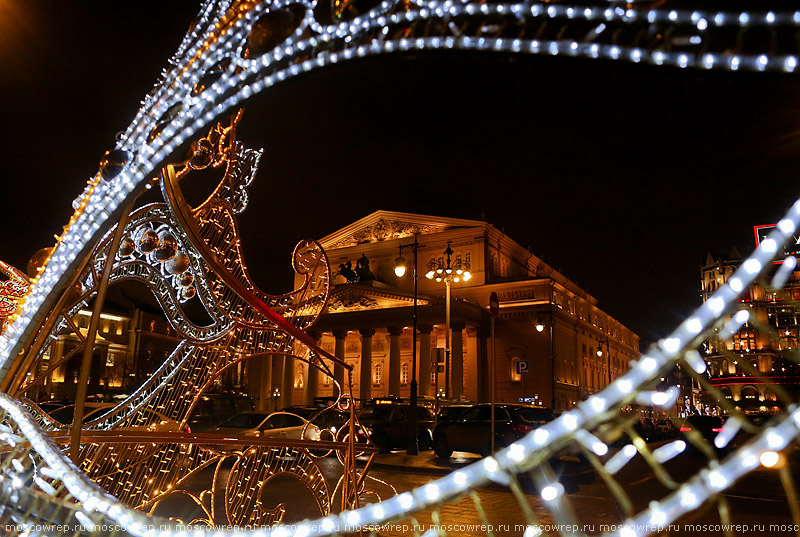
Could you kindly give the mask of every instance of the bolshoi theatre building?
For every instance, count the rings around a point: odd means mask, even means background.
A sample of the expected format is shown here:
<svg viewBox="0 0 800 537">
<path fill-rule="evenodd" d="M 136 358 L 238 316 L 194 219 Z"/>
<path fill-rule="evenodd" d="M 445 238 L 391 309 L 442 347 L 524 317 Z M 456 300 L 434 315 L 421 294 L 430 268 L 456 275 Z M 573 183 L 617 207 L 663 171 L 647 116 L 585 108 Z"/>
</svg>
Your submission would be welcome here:
<svg viewBox="0 0 800 537">
<path fill-rule="evenodd" d="M 496 402 L 526 401 L 563 410 L 602 388 L 627 370 L 629 362 L 639 358 L 639 336 L 597 306 L 598 300 L 488 222 L 384 211 L 377 211 L 318 240 L 328 255 L 335 284 L 326 310 L 309 332 L 320 341 L 321 347 L 352 365 L 352 394 L 363 402 L 373 397 L 409 397 L 412 377 L 412 334 L 414 303 L 413 246 L 417 242 L 417 377 L 420 400 L 430 400 L 437 395 L 446 400 L 487 401 L 491 398 L 492 370 L 490 363 L 493 359 Z M 246 385 L 258 408 L 267 409 L 312 402 L 314 398 L 333 395 L 334 383 L 299 360 L 275 356 L 247 364 Z M 470 274 L 450 281 L 450 350 L 448 354 L 445 326 L 447 314 L 446 283 L 425 276 L 449 265 Z M 499 300 L 499 311 L 492 340 L 489 304 L 493 292 Z M 401 278 L 395 274 L 395 265 L 404 260 L 409 268 Z M 333 375 L 344 378 L 344 368 L 338 368 Z"/>
</svg>

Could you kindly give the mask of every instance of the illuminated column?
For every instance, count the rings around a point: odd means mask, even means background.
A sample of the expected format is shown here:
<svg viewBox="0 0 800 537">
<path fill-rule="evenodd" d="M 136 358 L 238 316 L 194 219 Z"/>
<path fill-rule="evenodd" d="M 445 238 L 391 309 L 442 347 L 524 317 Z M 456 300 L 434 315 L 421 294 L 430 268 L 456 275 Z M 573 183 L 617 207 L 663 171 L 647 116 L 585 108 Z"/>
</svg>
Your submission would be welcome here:
<svg viewBox="0 0 800 537">
<path fill-rule="evenodd" d="M 403 327 L 396 327 L 388 327 L 390 338 L 389 373 L 389 395 L 400 396 L 400 371 L 401 367 L 400 348 L 400 337 L 403 331 Z"/>
<path fill-rule="evenodd" d="M 345 360 L 345 343 L 348 332 L 347 330 L 334 330 L 333 334 L 335 338 L 335 343 L 334 356 L 343 361 Z M 333 372 L 334 374 L 334 379 L 343 387 L 345 386 L 344 377 L 344 368 L 338 364 L 334 364 Z"/>
<path fill-rule="evenodd" d="M 305 397 L 306 405 L 313 406 L 313 401 L 318 395 L 318 391 L 320 371 L 315 366 L 308 364 L 308 372 L 306 382 L 306 388 Z M 306 332 L 313 338 L 318 346 L 320 345 L 321 334 L 319 332 L 310 331 Z"/>
<path fill-rule="evenodd" d="M 451 398 L 455 400 L 459 400 L 463 393 L 463 331 L 465 327 L 464 323 L 451 322 L 451 336 L 452 340 L 451 357 L 451 373 L 452 377 L 451 384 Z"/>
<path fill-rule="evenodd" d="M 418 361 L 419 371 L 418 375 L 419 389 L 419 395 L 423 395 L 427 396 L 431 395 L 431 338 L 432 326 L 427 324 L 418 324 L 419 338 L 419 348 Z"/>
<path fill-rule="evenodd" d="M 478 373 L 477 377 L 478 381 L 478 402 L 489 402 L 491 399 L 491 388 L 492 382 L 490 365 L 489 340 L 488 334 L 480 328 L 477 333 L 477 361 Z"/>
<path fill-rule="evenodd" d="M 361 337 L 361 349 L 360 372 L 360 392 L 359 396 L 363 404 L 371 398 L 371 391 L 372 381 L 371 377 L 372 369 L 372 338 L 375 333 L 375 329 L 368 328 L 359 330 Z"/>
<path fill-rule="evenodd" d="M 289 356 L 285 356 L 283 364 L 283 384 L 281 392 L 281 409 L 293 405 L 294 381 L 294 373 L 295 359 Z"/>
<path fill-rule="evenodd" d="M 246 384 L 248 388 L 248 393 L 253 394 L 255 410 L 262 411 L 267 411 L 269 398 L 271 397 L 272 385 L 272 357 L 268 355 L 258 356 L 245 361 L 247 367 Z"/>
</svg>

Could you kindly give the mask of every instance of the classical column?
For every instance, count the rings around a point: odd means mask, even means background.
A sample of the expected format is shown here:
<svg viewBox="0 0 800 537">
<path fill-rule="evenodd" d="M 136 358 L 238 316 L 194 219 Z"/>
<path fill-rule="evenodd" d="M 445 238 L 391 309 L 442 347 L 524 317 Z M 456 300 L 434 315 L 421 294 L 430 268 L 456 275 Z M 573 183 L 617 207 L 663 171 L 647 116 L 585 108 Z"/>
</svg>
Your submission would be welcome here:
<svg viewBox="0 0 800 537">
<path fill-rule="evenodd" d="M 477 346 L 478 386 L 478 402 L 489 402 L 491 398 L 492 371 L 490 365 L 491 356 L 489 347 L 490 335 L 486 331 L 479 329 L 477 333 Z"/>
<path fill-rule="evenodd" d="M 271 393 L 272 388 L 271 384 L 272 374 L 272 357 L 268 355 L 262 355 L 262 356 L 251 358 L 245 361 L 247 370 L 246 377 L 246 384 L 248 388 L 248 392 L 254 397 L 255 410 L 264 412 L 269 410 L 268 403 Z"/>
<path fill-rule="evenodd" d="M 431 366 L 432 362 L 431 351 L 431 338 L 432 326 L 428 324 L 418 324 L 419 338 L 418 370 L 419 395 L 431 396 Z"/>
<path fill-rule="evenodd" d="M 306 387 L 305 396 L 306 405 L 310 406 L 314 404 L 314 400 L 318 395 L 319 378 L 321 373 L 315 366 L 309 364 L 307 376 L 305 384 Z M 312 338 L 313 337 L 318 347 L 321 339 L 321 333 L 313 331 L 306 331 Z"/>
<path fill-rule="evenodd" d="M 394 326 L 387 329 L 390 335 L 389 373 L 389 395 L 400 396 L 400 372 L 401 368 L 400 347 L 400 337 L 403 332 L 403 327 Z"/>
<path fill-rule="evenodd" d="M 348 332 L 347 330 L 334 330 L 333 334 L 335 338 L 335 343 L 334 356 L 343 361 L 345 360 L 345 343 Z M 333 371 L 334 375 L 334 379 L 343 389 L 345 386 L 345 371 L 344 367 L 338 364 L 334 364 Z M 334 392 L 334 396 L 339 395 Z"/>
<path fill-rule="evenodd" d="M 463 370 L 463 331 L 465 327 L 465 323 L 451 322 L 452 339 L 451 360 L 451 373 L 452 377 L 451 384 L 451 398 L 455 400 L 459 400 L 463 393 L 463 385 L 464 379 Z"/>
<path fill-rule="evenodd" d="M 360 372 L 360 393 L 359 398 L 361 399 L 362 405 L 371 398 L 371 392 L 372 380 L 371 376 L 372 370 L 372 338 L 375 333 L 375 329 L 371 328 L 366 328 L 359 331 L 361 335 L 361 349 Z"/>
<path fill-rule="evenodd" d="M 281 409 L 293 405 L 294 382 L 295 374 L 294 376 L 295 359 L 289 356 L 285 356 L 283 364 L 283 384 L 281 394 Z"/>
</svg>

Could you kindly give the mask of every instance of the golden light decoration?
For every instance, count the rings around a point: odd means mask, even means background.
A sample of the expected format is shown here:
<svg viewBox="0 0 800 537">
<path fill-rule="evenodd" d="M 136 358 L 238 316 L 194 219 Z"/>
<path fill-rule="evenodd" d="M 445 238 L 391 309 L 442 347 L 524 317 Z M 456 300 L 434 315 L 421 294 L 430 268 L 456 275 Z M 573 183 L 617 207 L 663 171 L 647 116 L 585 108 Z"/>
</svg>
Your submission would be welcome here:
<svg viewBox="0 0 800 537">
<path fill-rule="evenodd" d="M 9 320 L 14 314 L 30 288 L 30 282 L 24 273 L 10 265 L 0 261 L 0 275 L 5 276 L 6 280 L 0 282 L 0 333 L 2 333 Z"/>
<path fill-rule="evenodd" d="M 44 348 L 51 336 L 70 329 L 74 315 L 101 291 L 107 267 L 112 281 L 135 279 L 149 286 L 183 340 L 146 384 L 89 429 L 115 429 L 140 425 L 141 410 L 157 407 L 182 422 L 199 396 L 198 388 L 231 364 L 231 344 L 248 357 L 253 352 L 287 353 L 324 371 L 331 358 L 303 331 L 325 306 L 330 277 L 324 253 L 310 240 L 296 248 L 293 263 L 307 284 L 287 295 L 269 296 L 253 286 L 241 261 L 233 215 L 247 202 L 223 185 L 208 203 L 193 209 L 184 203 L 178 182 L 189 170 L 227 163 L 234 179 L 248 177 L 229 167 L 235 162 L 252 171 L 257 155 L 235 142 L 227 129 L 236 122 L 217 123 L 219 117 L 237 110 L 248 98 L 310 71 L 383 54 L 448 49 L 598 59 L 683 69 L 795 73 L 798 65 L 797 47 L 776 52 L 773 42 L 790 44 L 800 25 L 800 12 L 695 9 L 667 2 L 590 6 L 556 3 L 455 3 L 436 0 L 367 2 L 337 0 L 321 9 L 272 2 L 207 0 L 155 89 L 145 97 L 140 110 L 73 205 L 75 211 L 0 339 L 0 401 L 4 455 L 4 518 L 21 522 L 13 532 L 21 534 L 37 523 L 80 524 L 90 532 L 102 524 L 119 526 L 130 535 L 153 537 L 161 520 L 129 507 L 155 501 L 176 490 L 178 461 L 184 456 L 194 468 L 216 461 L 219 452 L 196 439 L 143 438 L 111 450 L 112 440 L 87 436 L 80 463 L 87 473 L 77 471 L 41 428 L 55 435 L 65 432 L 24 397 L 59 367 L 44 360 Z M 379 524 L 415 514 L 439 506 L 489 482 L 515 485 L 516 474 L 546 465 L 566 445 L 582 450 L 611 486 L 614 474 L 639 452 L 671 493 L 637 513 L 620 488 L 610 487 L 625 518 L 617 534 L 639 536 L 723 496 L 719 493 L 783 449 L 800 434 L 800 412 L 785 392 L 776 393 L 787 410 L 763 427 L 744 421 L 752 438 L 724 461 L 717 461 L 709 442 L 689 438 L 713 460 L 706 469 L 680 484 L 671 480 L 662 465 L 686 449 L 686 441 L 671 442 L 652 451 L 625 418 L 623 409 L 635 407 L 661 375 L 679 365 L 701 384 L 706 381 L 695 348 L 732 314 L 744 290 L 771 265 L 800 223 L 800 203 L 795 203 L 754 253 L 710 299 L 607 388 L 492 457 L 374 506 L 358 507 L 364 487 L 354 465 L 352 439 L 345 459 L 348 478 L 340 481 L 343 513 L 296 525 L 295 534 L 334 535 L 360 523 Z M 177 149 L 211 128 L 193 147 L 192 161 L 164 167 L 162 178 L 168 201 L 130 211 L 136 197 L 155 184 L 153 176 Z M 556 519 L 569 527 L 577 520 L 561 490 L 546 473 L 536 483 Z M 130 503 L 121 503 L 86 477 L 93 471 L 99 480 L 116 473 Z M 190 300 L 202 300 L 214 322 L 199 327 L 186 318 L 180 305 Z M 514 491 L 530 534 L 540 531 L 539 521 L 518 486 Z M 612 457 L 601 461 L 604 441 L 632 440 Z M 768 46 L 743 47 L 757 31 L 772 36 Z M 199 520 L 216 520 L 205 491 L 196 497 L 205 507 Z M 778 270 L 769 287 L 777 293 L 792 275 Z M 166 267 L 175 249 L 189 258 Z M 737 408 L 723 398 L 719 405 L 734 415 Z M 125 239 L 120 256 L 111 235 Z M 179 387 L 180 397 L 168 397 L 166 387 Z M 719 509 L 722 524 L 729 523 L 729 509 Z M 794 525 L 800 523 L 800 514 L 793 508 Z M 147 240 L 136 243 L 137 231 Z M 64 290 L 78 289 L 78 298 Z"/>
</svg>

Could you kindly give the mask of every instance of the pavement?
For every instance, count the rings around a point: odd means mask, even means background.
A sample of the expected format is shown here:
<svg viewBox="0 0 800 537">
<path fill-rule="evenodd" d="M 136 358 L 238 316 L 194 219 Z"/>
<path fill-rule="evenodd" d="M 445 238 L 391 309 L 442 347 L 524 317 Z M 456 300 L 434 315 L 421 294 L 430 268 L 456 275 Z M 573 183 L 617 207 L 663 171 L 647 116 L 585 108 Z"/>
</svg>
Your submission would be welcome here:
<svg viewBox="0 0 800 537">
<path fill-rule="evenodd" d="M 480 456 L 457 452 L 447 460 L 437 457 L 433 451 L 420 451 L 418 455 L 409 455 L 402 451 L 397 451 L 387 454 L 376 454 L 372 466 L 373 468 L 380 469 L 414 473 L 414 474 L 445 475 L 453 471 L 468 465 L 481 459 Z M 366 457 L 361 457 L 359 462 L 366 463 Z"/>
</svg>

